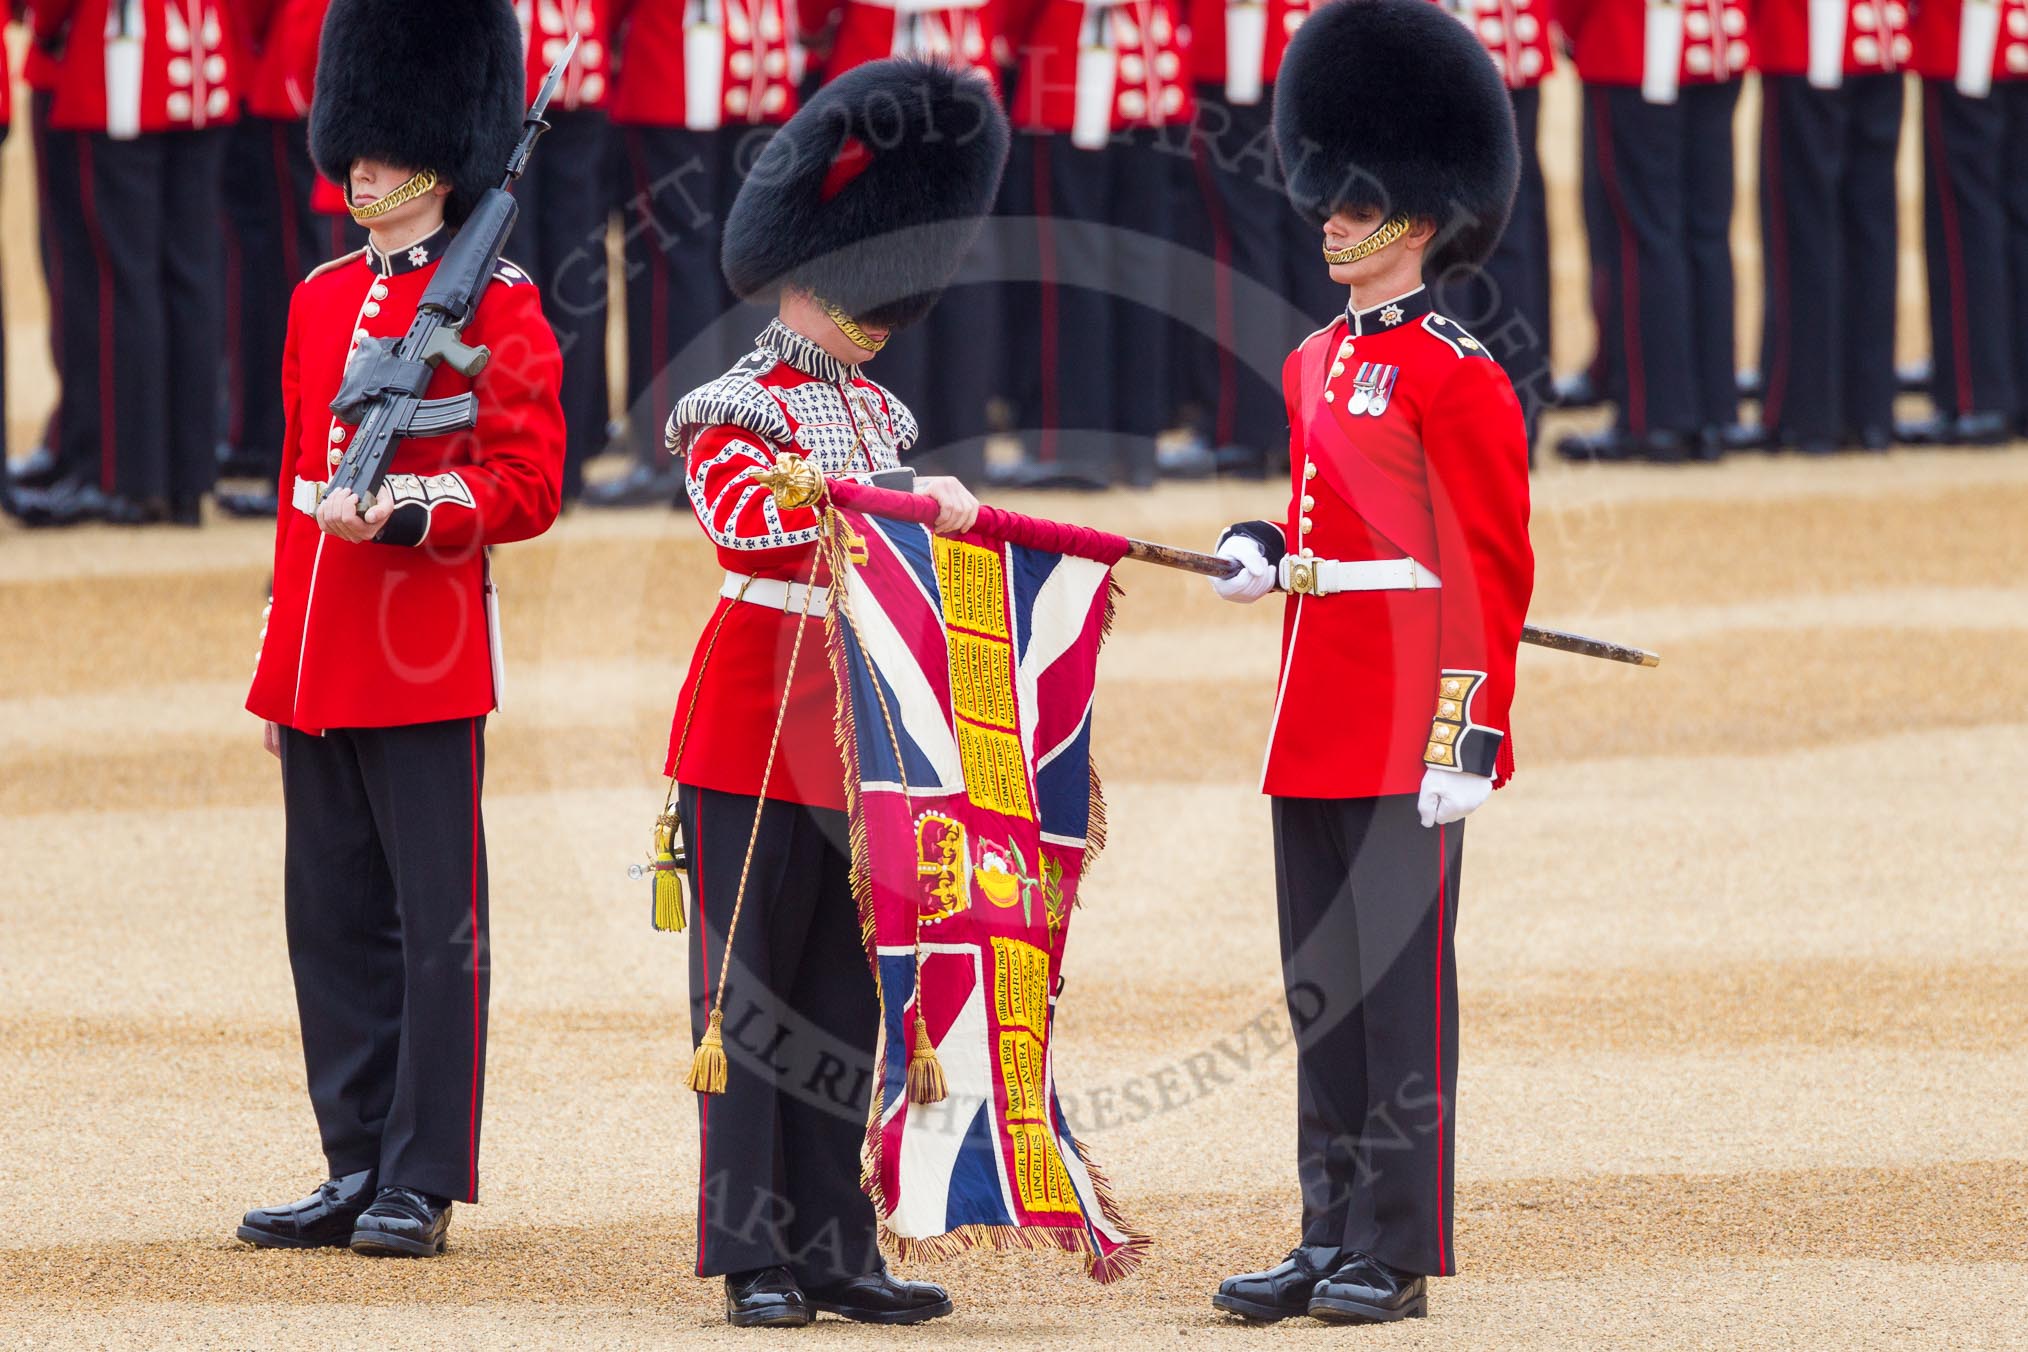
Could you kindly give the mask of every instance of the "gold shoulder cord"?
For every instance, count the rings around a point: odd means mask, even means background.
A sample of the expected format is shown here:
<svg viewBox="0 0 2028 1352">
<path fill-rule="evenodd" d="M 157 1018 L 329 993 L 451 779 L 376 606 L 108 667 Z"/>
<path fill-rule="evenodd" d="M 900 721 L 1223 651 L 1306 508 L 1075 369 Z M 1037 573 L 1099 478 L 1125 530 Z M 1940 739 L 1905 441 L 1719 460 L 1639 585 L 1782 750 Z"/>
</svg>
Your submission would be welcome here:
<svg viewBox="0 0 2028 1352">
<path fill-rule="evenodd" d="M 418 172 L 384 196 L 364 207 L 351 207 L 348 194 L 348 209 L 355 222 L 365 224 L 433 190 L 439 181 L 434 170 L 425 169 Z"/>
<path fill-rule="evenodd" d="M 1367 236 L 1340 250 L 1334 250 L 1327 246 L 1323 247 L 1323 256 L 1328 264 L 1336 266 L 1360 261 L 1397 241 L 1406 234 L 1413 224 L 1408 217 L 1391 216 Z"/>
</svg>

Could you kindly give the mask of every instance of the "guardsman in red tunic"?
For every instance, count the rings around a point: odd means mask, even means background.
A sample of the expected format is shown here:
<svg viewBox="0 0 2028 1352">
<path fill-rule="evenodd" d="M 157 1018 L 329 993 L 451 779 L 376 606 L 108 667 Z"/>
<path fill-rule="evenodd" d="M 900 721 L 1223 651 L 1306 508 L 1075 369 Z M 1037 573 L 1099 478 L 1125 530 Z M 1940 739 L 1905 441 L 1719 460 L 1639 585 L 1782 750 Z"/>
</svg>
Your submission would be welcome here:
<svg viewBox="0 0 2028 1352">
<path fill-rule="evenodd" d="M 726 288 L 718 265 L 724 219 L 744 177 L 774 130 L 796 112 L 802 61 L 788 0 L 610 0 L 609 18 L 618 66 L 608 114 L 618 133 L 618 196 L 625 250 L 627 307 L 627 422 L 637 462 L 625 476 L 587 489 L 584 501 L 596 507 L 681 502 L 683 481 L 663 453 L 661 416 L 681 392 L 723 370 L 745 347 L 755 319 Z"/>
<path fill-rule="evenodd" d="M 606 240 L 611 201 L 609 129 L 605 111 L 611 87 L 609 0 L 515 0 L 525 39 L 530 102 L 574 35 L 580 42 L 552 99 L 542 152 L 515 188 L 521 211 L 509 246 L 528 269 L 541 293 L 564 360 L 562 398 L 569 433 L 563 496 L 568 503 L 581 495 L 584 464 L 606 445 L 609 416 L 606 352 L 608 278 Z"/>
<path fill-rule="evenodd" d="M 1029 455 L 1019 481 L 1152 484 L 1155 473 L 1155 438 L 1171 421 L 1174 385 L 1168 330 L 1175 271 L 1160 239 L 1179 209 L 1194 102 L 1182 0 L 1012 0 L 1006 20 L 1015 64 L 1007 98 L 1016 135 L 1003 208 L 1009 215 L 1034 219 L 1032 245 L 1040 286 L 1009 289 L 1007 372 L 1026 378 L 1011 394 Z"/>
<path fill-rule="evenodd" d="M 1751 438 L 1739 428 L 1730 225 L 1733 197 L 1733 113 L 1750 54 L 1746 0 L 1559 0 L 1556 18 L 1569 40 L 1585 98 L 1586 196 L 1603 371 L 1616 409 L 1615 423 L 1601 434 L 1564 436 L 1558 452 L 1577 461 L 1638 458 L 1668 463 L 1715 459 Z"/>
<path fill-rule="evenodd" d="M 988 426 L 987 405 L 1005 360 L 1000 351 L 1002 286 L 983 280 L 979 285 L 960 285 L 959 295 L 931 312 L 925 320 L 896 334 L 881 356 L 882 379 L 917 415 L 927 435 L 910 459 L 921 471 L 953 474 L 975 483 L 982 475 Z M 799 8 L 799 23 L 813 56 L 821 54 L 821 77 L 826 83 L 869 61 L 898 57 L 932 61 L 978 75 L 997 89 L 1003 67 L 1012 61 L 1004 29 L 1009 0 L 964 0 L 946 5 L 932 0 L 806 0 Z M 960 270 L 959 277 L 989 278 L 1000 274 L 998 242 L 984 231 Z"/>
<path fill-rule="evenodd" d="M 1760 173 L 1765 307 L 1761 358 L 1762 424 L 1771 445 L 1819 454 L 1850 448 L 1884 451 L 1892 439 L 1897 238 L 1896 156 L 1902 118 L 1904 73 L 1912 56 L 1908 0 L 1755 0 L 1751 46 L 1762 89 Z"/>
<path fill-rule="evenodd" d="M 92 479 L 76 473 L 48 494 L 52 517 L 136 524 L 167 519 L 194 526 L 215 477 L 222 262 L 217 215 L 226 130 L 237 116 L 240 76 L 230 0 L 38 0 L 33 13 L 34 39 L 57 61 L 49 119 L 51 129 L 78 134 L 82 212 L 97 296 L 101 460 Z"/>
<path fill-rule="evenodd" d="M 2028 4 L 2021 0 L 1925 0 L 1912 11 L 1910 66 L 1922 80 L 1925 242 L 1930 307 L 1933 419 L 1897 428 L 1897 439 L 1919 443 L 1999 444 L 2022 432 L 2028 408 Z"/>
<path fill-rule="evenodd" d="M 331 1178 L 299 1203 L 247 1213 L 237 1235 L 261 1247 L 348 1246 L 361 1253 L 429 1256 L 442 1252 L 454 1202 L 478 1199 L 489 971 L 487 858 L 480 805 L 486 715 L 499 705 L 499 634 L 486 558 L 489 547 L 541 535 L 558 514 L 564 433 L 558 394 L 560 359 L 536 289 L 518 267 L 500 264 L 461 336 L 492 355 L 476 378 L 438 366 L 425 396 L 476 395 L 476 429 L 401 442 L 375 503 L 323 490 L 358 429 L 330 408 L 361 342 L 406 334 L 451 237 L 483 193 L 502 178 L 522 121 L 521 39 L 510 0 L 332 0 L 311 116 L 311 151 L 371 232 L 368 248 L 317 269 L 293 296 L 282 379 L 287 427 L 269 613 L 247 707 L 267 724 L 268 747 L 280 756 L 286 816 L 285 914 L 309 1090 Z"/>
<path fill-rule="evenodd" d="M 717 608 L 705 626 L 675 708 L 668 759 L 689 856 L 695 940 L 689 954 L 693 1035 L 721 1032 L 714 1005 L 724 987 L 722 1040 L 728 1063 L 723 1092 L 699 1093 L 698 1275 L 724 1275 L 727 1318 L 736 1326 L 808 1324 L 816 1311 L 874 1323 L 915 1323 L 951 1312 L 943 1287 L 894 1279 L 879 1258 L 874 1209 L 857 1184 L 878 1025 L 878 998 L 860 940 L 835 721 L 837 693 L 823 647 L 829 573 L 818 560 L 816 510 L 780 506 L 754 478 L 792 450 L 832 475 L 892 471 L 917 435 L 912 414 L 861 370 L 895 330 L 920 321 L 952 278 L 993 199 L 1007 150 L 1007 123 L 987 82 L 938 65 L 893 59 L 863 64 L 824 86 L 763 151 L 725 223 L 724 267 L 735 294 L 780 308 L 747 356 L 675 405 L 666 435 L 684 467 L 688 499 L 728 572 Z M 940 505 L 938 530 L 969 529 L 978 504 L 954 478 L 916 480 Z"/>
<path fill-rule="evenodd" d="M 1271 134 L 1270 111 L 1283 52 L 1312 9 L 1312 0 L 1192 0 L 1188 7 L 1188 71 L 1195 92 L 1184 208 L 1176 213 L 1187 255 L 1178 282 L 1175 313 L 1187 322 L 1178 331 L 1176 391 L 1179 421 L 1192 435 L 1186 444 L 1163 452 L 1161 470 L 1181 478 L 1217 472 L 1257 475 L 1286 447 L 1277 373 L 1289 347 L 1342 306 L 1342 294 L 1315 265 L 1315 227 L 1288 206 Z"/>
<path fill-rule="evenodd" d="M 1555 64 L 1549 29 L 1549 0 L 1441 0 L 1486 46 L 1509 91 L 1521 158 L 1520 178 L 1512 214 L 1497 246 L 1481 267 L 1447 281 L 1439 290 L 1439 302 L 1450 315 L 1470 327 L 1506 371 L 1526 414 L 1532 455 L 1543 409 L 1555 401 L 1551 354 L 1550 260 L 1545 186 L 1539 153 L 1540 86 Z"/>
<path fill-rule="evenodd" d="M 237 516 L 272 518 L 277 508 L 271 488 L 279 472 L 284 419 L 280 401 L 280 373 L 289 299 L 295 284 L 313 267 L 346 250 L 345 236 L 331 228 L 336 218 L 315 213 L 310 204 L 317 176 L 308 151 L 308 124 L 318 40 L 328 0 L 241 0 L 238 16 L 248 73 L 242 115 L 230 132 L 223 189 L 227 256 L 227 355 L 229 384 L 221 475 L 256 479 L 258 491 L 218 493 L 220 509 Z"/>
<path fill-rule="evenodd" d="M 1519 174 L 1512 116 L 1502 78 L 1474 37 L 1427 0 L 1328 0 L 1308 20 L 1285 55 L 1274 123 L 1294 202 L 1323 226 L 1324 263 L 1351 295 L 1346 313 L 1304 341 L 1283 367 L 1293 476 L 1287 518 L 1232 526 L 1218 548 L 1244 570 L 1214 587 L 1235 602 L 1287 591 L 1281 668 L 1262 789 L 1272 798 L 1283 965 L 1298 1048 L 1298 1169 L 1304 1206 L 1299 1243 L 1281 1265 L 1226 1280 L 1213 1304 L 1254 1321 L 1305 1314 L 1334 1322 L 1383 1322 L 1426 1313 L 1426 1277 L 1451 1274 L 1457 1029 L 1454 940 L 1464 819 L 1514 772 L 1508 733 L 1517 647 L 1533 582 L 1526 437 L 1522 411 L 1507 376 L 1465 326 L 1435 308 L 1424 280 L 1481 261 L 1499 238 Z"/>
</svg>

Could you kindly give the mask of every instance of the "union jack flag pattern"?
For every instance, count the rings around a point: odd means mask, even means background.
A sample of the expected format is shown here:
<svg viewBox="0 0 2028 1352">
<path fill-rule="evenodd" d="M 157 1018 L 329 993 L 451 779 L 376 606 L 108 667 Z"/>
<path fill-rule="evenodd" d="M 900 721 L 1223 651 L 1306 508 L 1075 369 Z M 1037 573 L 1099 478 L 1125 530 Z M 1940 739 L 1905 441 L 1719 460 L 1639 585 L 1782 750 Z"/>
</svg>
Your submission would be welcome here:
<svg viewBox="0 0 2028 1352">
<path fill-rule="evenodd" d="M 1097 654 L 1112 611 L 1111 563 L 1027 547 L 982 535 L 932 536 L 924 526 L 833 508 L 826 533 L 835 584 L 829 632 L 851 820 L 854 894 L 879 989 L 883 1025 L 862 1175 L 887 1237 L 901 1256 L 941 1257 L 975 1245 L 1061 1249 L 1080 1254 L 1094 1279 L 1112 1282 L 1137 1266 L 1148 1241 L 1121 1218 L 1095 1165 L 1071 1134 L 1057 1099 L 1050 1031 L 1080 878 L 1103 844 L 1103 809 L 1089 749 Z M 939 1102 L 911 1101 L 907 1072 L 924 1034 L 942 1070 L 947 1092 Z"/>
</svg>

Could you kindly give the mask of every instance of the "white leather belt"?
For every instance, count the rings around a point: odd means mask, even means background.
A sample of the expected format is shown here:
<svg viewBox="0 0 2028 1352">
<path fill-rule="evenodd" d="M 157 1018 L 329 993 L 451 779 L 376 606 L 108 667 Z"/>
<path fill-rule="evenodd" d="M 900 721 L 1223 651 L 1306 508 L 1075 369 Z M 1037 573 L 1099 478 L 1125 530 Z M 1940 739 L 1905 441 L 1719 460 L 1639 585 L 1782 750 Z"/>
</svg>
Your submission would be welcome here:
<svg viewBox="0 0 2028 1352">
<path fill-rule="evenodd" d="M 1326 595 L 1343 592 L 1413 590 L 1440 588 L 1438 576 L 1413 559 L 1346 561 L 1288 556 L 1281 559 L 1278 582 L 1282 590 L 1299 595 Z"/>
<path fill-rule="evenodd" d="M 312 481 L 297 477 L 294 482 L 292 504 L 296 510 L 314 516 L 318 510 L 323 492 L 329 485 L 323 481 Z"/>
<path fill-rule="evenodd" d="M 728 571 L 719 593 L 723 598 L 736 599 L 789 613 L 823 616 L 828 605 L 829 588 L 816 588 L 814 596 L 809 585 L 776 579 L 757 578 Z"/>
</svg>

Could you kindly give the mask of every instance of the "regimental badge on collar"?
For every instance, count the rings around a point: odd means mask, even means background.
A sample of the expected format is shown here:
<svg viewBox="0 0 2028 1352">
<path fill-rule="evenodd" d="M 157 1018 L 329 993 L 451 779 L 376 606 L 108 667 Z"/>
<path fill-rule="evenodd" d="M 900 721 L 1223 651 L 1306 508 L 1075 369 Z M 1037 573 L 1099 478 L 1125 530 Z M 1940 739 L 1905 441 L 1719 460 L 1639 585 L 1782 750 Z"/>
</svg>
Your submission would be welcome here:
<svg viewBox="0 0 2028 1352">
<path fill-rule="evenodd" d="M 1355 377 L 1353 392 L 1347 402 L 1347 412 L 1354 416 L 1365 415 L 1380 416 L 1388 407 L 1399 372 L 1399 366 L 1365 361 L 1360 365 Z"/>
<path fill-rule="evenodd" d="M 429 251 L 423 244 L 417 244 L 407 251 L 408 260 L 413 267 L 419 268 L 427 264 L 429 260 Z"/>
</svg>

